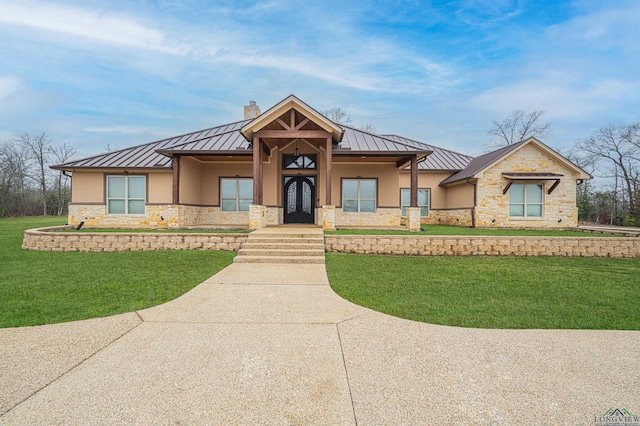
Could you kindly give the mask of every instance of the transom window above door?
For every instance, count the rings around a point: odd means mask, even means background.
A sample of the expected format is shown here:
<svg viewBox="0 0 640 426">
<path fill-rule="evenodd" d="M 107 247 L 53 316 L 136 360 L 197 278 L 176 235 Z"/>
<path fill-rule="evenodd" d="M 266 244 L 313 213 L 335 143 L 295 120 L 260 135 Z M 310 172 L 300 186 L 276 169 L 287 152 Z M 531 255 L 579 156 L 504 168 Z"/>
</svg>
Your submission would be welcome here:
<svg viewBox="0 0 640 426">
<path fill-rule="evenodd" d="M 317 168 L 316 164 L 317 156 L 314 154 L 306 154 L 304 155 L 283 155 L 283 169 L 311 169 L 315 170 Z"/>
</svg>

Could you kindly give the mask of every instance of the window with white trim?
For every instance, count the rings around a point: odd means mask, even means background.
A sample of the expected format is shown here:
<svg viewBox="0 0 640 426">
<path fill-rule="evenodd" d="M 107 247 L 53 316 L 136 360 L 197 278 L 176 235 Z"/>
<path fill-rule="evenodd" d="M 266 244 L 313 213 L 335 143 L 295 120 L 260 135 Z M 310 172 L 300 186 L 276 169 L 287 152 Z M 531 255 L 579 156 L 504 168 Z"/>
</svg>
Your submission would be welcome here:
<svg viewBox="0 0 640 426">
<path fill-rule="evenodd" d="M 249 211 L 249 207 L 253 202 L 253 178 L 222 178 L 220 181 L 221 207 L 221 211 Z"/>
<path fill-rule="evenodd" d="M 119 175 L 117 176 L 107 176 L 107 210 L 108 214 L 145 214 L 146 190 L 146 176 L 137 176 Z"/>
<path fill-rule="evenodd" d="M 429 207 L 430 189 L 418 189 L 418 207 L 420 207 L 420 217 L 429 217 Z M 410 206 L 410 189 L 401 189 L 401 200 L 402 216 L 406 218 L 406 208 Z"/>
<path fill-rule="evenodd" d="M 342 179 L 342 202 L 343 212 L 376 212 L 376 203 L 377 183 L 376 179 Z"/>
<path fill-rule="evenodd" d="M 543 214 L 543 184 L 533 184 L 513 183 L 509 189 L 509 217 L 524 217 L 541 218 Z"/>
</svg>

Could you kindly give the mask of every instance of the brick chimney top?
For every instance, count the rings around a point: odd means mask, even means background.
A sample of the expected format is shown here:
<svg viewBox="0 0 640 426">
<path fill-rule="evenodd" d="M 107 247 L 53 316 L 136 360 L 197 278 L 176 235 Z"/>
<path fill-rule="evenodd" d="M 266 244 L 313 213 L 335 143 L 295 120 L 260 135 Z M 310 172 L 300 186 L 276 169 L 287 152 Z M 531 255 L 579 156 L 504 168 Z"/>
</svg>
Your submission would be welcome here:
<svg viewBox="0 0 640 426">
<path fill-rule="evenodd" d="M 257 105 L 255 101 L 251 100 L 253 101 L 250 101 L 248 106 L 244 106 L 244 119 L 250 119 L 258 117 L 261 113 L 260 109 Z"/>
</svg>

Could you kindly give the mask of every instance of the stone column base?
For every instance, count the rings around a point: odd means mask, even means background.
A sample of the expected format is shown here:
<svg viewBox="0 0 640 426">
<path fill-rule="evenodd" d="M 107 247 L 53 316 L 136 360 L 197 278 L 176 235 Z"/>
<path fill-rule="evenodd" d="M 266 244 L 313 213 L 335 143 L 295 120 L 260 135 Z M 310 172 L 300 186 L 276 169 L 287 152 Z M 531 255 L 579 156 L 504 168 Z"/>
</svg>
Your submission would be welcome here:
<svg viewBox="0 0 640 426">
<path fill-rule="evenodd" d="M 328 205 L 324 205 L 322 208 L 322 228 L 325 230 L 335 230 L 335 206 Z"/>
<path fill-rule="evenodd" d="M 408 207 L 406 210 L 406 218 L 407 216 L 406 225 L 408 230 L 412 232 L 417 232 L 421 230 L 421 226 L 420 207 Z"/>
<path fill-rule="evenodd" d="M 266 227 L 266 215 L 267 207 L 262 205 L 249 205 L 249 229 L 258 229 Z"/>
</svg>

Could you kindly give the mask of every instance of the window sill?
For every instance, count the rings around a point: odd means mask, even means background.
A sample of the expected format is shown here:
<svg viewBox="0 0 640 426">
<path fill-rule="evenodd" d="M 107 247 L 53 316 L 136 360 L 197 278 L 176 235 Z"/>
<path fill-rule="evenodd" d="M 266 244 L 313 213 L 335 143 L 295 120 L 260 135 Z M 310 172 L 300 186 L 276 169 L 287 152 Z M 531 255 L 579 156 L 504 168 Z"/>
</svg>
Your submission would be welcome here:
<svg viewBox="0 0 640 426">
<path fill-rule="evenodd" d="M 546 219 L 543 217 L 509 217 L 508 220 L 515 221 L 542 221 Z"/>
</svg>

